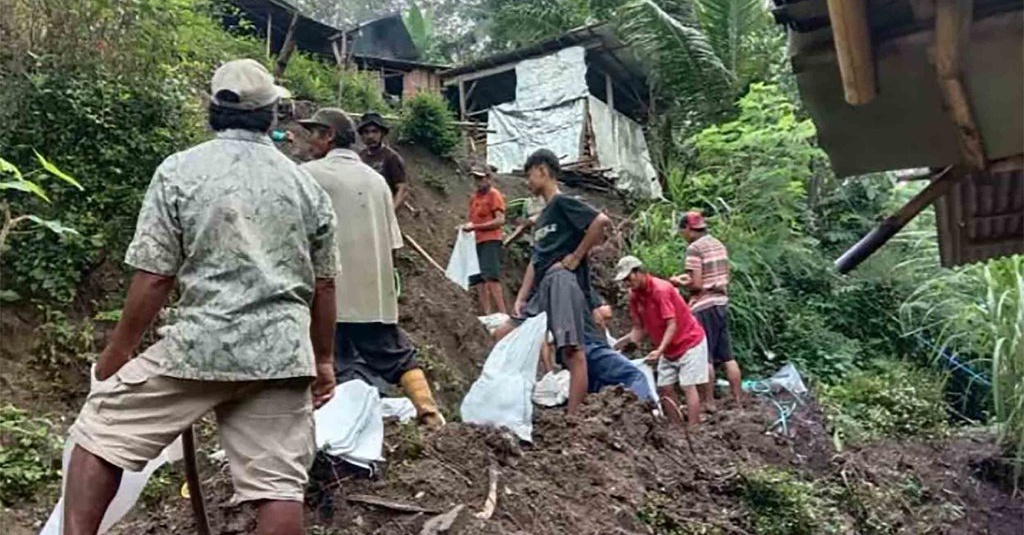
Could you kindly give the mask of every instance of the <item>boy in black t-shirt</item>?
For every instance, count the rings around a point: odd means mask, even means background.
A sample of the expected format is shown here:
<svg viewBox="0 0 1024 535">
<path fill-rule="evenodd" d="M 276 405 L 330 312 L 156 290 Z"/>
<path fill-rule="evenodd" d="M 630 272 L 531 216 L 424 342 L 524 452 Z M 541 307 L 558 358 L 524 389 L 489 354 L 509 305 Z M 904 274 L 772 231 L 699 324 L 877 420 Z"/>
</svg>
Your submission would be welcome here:
<svg viewBox="0 0 1024 535">
<path fill-rule="evenodd" d="M 514 314 L 519 320 L 547 312 L 548 329 L 553 335 L 558 356 L 571 375 L 567 410 L 571 413 L 576 411 L 586 395 L 588 383 L 585 353 L 585 338 L 603 339 L 604 335 L 597 329 L 592 319 L 590 301 L 587 295 L 591 288 L 587 255 L 592 247 L 600 242 L 610 219 L 585 203 L 558 193 L 557 180 L 560 168 L 557 157 L 548 149 L 541 149 L 530 155 L 524 167 L 527 174 L 528 186 L 532 194 L 542 196 L 547 204 L 534 225 L 534 245 L 533 254 L 515 303 Z M 515 325 L 508 325 L 495 333 L 499 338 L 509 332 Z"/>
</svg>

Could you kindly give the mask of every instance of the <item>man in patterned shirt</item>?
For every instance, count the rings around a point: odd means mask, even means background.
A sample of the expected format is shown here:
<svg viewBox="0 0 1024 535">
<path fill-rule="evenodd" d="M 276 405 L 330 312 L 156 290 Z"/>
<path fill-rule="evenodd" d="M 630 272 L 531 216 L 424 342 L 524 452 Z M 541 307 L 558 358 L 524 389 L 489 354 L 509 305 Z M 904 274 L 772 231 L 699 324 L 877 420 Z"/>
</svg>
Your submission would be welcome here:
<svg viewBox="0 0 1024 535">
<path fill-rule="evenodd" d="M 709 357 L 709 381 L 703 388 L 706 407 L 714 411 L 715 366 L 721 366 L 725 369 L 731 392 L 737 404 L 742 403 L 741 370 L 732 353 L 728 322 L 728 295 L 727 290 L 730 278 L 730 266 L 726 247 L 718 240 L 708 234 L 705 220 L 699 212 L 692 211 L 685 214 L 679 223 L 680 234 L 689 244 L 686 252 L 685 273 L 671 278 L 674 284 L 690 292 L 690 307 L 706 333 Z"/>
<path fill-rule="evenodd" d="M 193 423 L 211 410 L 216 413 L 220 443 L 226 452 L 235 488 L 235 500 L 258 505 L 258 534 L 302 534 L 303 493 L 314 452 L 313 409 L 334 396 L 333 347 L 337 250 L 334 244 L 335 216 L 328 196 L 309 175 L 275 148 L 268 137 L 280 91 L 265 67 L 252 60 L 235 60 L 222 65 L 213 76 L 209 120 L 217 138 L 167 158 L 157 169 L 142 204 L 136 232 L 124 261 L 136 269 L 119 322 L 95 368 L 95 384 L 69 434 L 74 443 L 65 490 L 64 535 L 95 534 L 126 470 L 138 471 Z M 167 328 L 165 337 L 135 358 L 131 358 L 143 334 L 167 300 L 176 282 L 179 290 L 174 320 Z"/>
</svg>

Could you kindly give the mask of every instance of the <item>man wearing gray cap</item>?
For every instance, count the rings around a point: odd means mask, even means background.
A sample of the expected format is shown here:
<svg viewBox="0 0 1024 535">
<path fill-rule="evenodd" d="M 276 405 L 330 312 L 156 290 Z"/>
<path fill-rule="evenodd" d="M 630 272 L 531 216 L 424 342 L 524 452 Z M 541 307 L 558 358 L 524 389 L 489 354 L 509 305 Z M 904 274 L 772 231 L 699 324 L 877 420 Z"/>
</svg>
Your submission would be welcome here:
<svg viewBox="0 0 1024 535">
<path fill-rule="evenodd" d="M 203 414 L 216 412 L 219 440 L 228 458 L 237 501 L 258 504 L 258 534 L 302 534 L 303 494 L 314 452 L 313 409 L 333 397 L 335 380 L 333 371 L 334 279 L 338 269 L 334 213 L 327 195 L 310 176 L 275 148 L 268 136 L 281 90 L 264 67 L 253 60 L 235 60 L 222 65 L 213 76 L 208 120 L 217 138 L 167 158 L 157 169 L 142 204 L 136 232 L 124 261 L 136 269 L 119 322 L 95 367 L 94 384 L 69 436 L 74 443 L 65 486 L 64 535 L 95 534 L 118 488 L 123 470 L 139 471 Z M 132 359 L 142 336 L 166 302 L 175 284 L 180 288 L 174 317 L 161 340 Z"/>
<path fill-rule="evenodd" d="M 393 250 L 403 247 L 403 239 L 395 213 L 390 190 L 384 178 L 360 160 L 359 155 L 352 150 L 356 135 L 353 123 L 341 109 L 325 108 L 316 112 L 312 118 L 299 122 L 312 134 L 310 142 L 315 160 L 302 165 L 330 196 L 338 221 L 337 243 L 341 267 L 337 280 L 336 358 L 341 381 L 358 377 L 373 383 L 378 377 L 390 384 L 400 384 L 415 406 L 421 422 L 430 427 L 441 426 L 443 420 L 425 376 L 416 358 L 416 351 L 398 324 L 398 303 L 393 277 Z"/>
</svg>

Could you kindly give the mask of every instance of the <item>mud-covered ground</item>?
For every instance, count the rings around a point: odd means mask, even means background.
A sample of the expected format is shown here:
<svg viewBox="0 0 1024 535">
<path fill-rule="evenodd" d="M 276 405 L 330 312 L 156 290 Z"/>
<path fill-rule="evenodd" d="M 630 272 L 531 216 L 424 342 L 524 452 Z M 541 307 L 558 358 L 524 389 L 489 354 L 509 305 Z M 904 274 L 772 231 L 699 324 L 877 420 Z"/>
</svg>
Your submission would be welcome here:
<svg viewBox="0 0 1024 535">
<path fill-rule="evenodd" d="M 711 415 L 694 433 L 668 427 L 628 393 L 612 390 L 589 398 L 580 415 L 568 418 L 560 408 L 535 412 L 534 444 L 522 444 L 500 431 L 459 423 L 428 433 L 413 426 L 389 424 L 385 444 L 386 465 L 374 479 L 331 470 L 330 492 L 309 496 L 309 533 L 364 535 L 420 534 L 431 519 L 459 508 L 452 526 L 442 534 L 660 534 L 974 533 L 1017 534 L 1024 532 L 1024 503 L 1012 497 L 991 436 L 981 433 L 917 442 L 885 442 L 837 453 L 816 406 L 809 403 L 790 419 L 790 434 L 767 431 L 776 418 L 774 406 L 761 402 Z M 476 297 L 459 289 L 407 245 L 395 262 L 402 278 L 401 324 L 419 350 L 421 360 L 446 412 L 451 415 L 483 364 L 492 342 L 479 322 Z M 0 321 L 0 397 L 36 414 L 49 414 L 61 429 L 73 418 L 86 393 L 89 355 L 72 352 L 71 347 L 101 348 L 113 324 L 97 320 L 82 330 L 74 345 L 50 343 L 41 312 L 29 307 L 6 307 Z M 472 183 L 452 162 L 440 160 L 414 147 L 401 147 L 411 173 L 415 213 L 400 209 L 401 229 L 444 266 L 466 213 Z M 177 465 L 161 471 L 135 511 L 115 532 L 121 534 L 182 534 L 194 532 L 188 501 L 179 495 L 183 472 Z M 252 510 L 231 505 L 226 467 L 208 457 L 217 448 L 210 425 L 202 425 L 200 463 L 215 534 L 253 533 Z M 98 266 L 87 280 L 69 320 L 80 327 L 97 312 L 120 305 L 124 278 L 114 259 Z M 55 484 L 32 500 L 0 513 L 0 533 L 35 534 L 53 504 Z M 608 276 L 625 245 L 618 231 L 591 256 L 598 288 L 617 309 L 616 330 L 623 328 L 622 293 Z M 525 248 L 513 246 L 506 254 L 505 294 L 510 305 L 526 262 Z M 567 189 L 610 213 L 621 231 L 625 223 L 619 198 Z M 498 186 L 510 200 L 527 196 L 523 178 L 499 177 Z M 495 473 L 496 507 L 488 520 L 479 518 Z M 390 505 L 368 505 L 373 499 L 391 501 Z"/>
<path fill-rule="evenodd" d="M 456 423 L 429 434 L 410 426 L 390 425 L 386 441 L 389 461 L 375 479 L 339 472 L 329 500 L 311 499 L 306 513 L 311 533 L 394 535 L 432 533 L 424 527 L 435 517 L 459 509 L 449 534 L 554 534 L 839 533 L 966 533 L 1019 534 L 1024 506 L 989 476 L 984 463 L 996 453 L 990 437 L 965 435 L 931 442 L 885 443 L 837 454 L 812 401 L 791 418 L 789 436 L 766 431 L 775 418 L 773 406 L 757 399 L 745 408 L 720 411 L 692 433 L 668 426 L 630 394 L 612 388 L 589 398 L 580 415 L 568 418 L 560 408 L 536 412 L 533 444 L 521 443 L 500 430 Z M 216 532 L 226 535 L 254 532 L 253 510 L 228 504 L 231 490 L 223 470 L 210 469 L 216 474 L 206 482 Z M 177 498 L 124 524 L 117 533 L 189 533 L 192 525 L 188 500 Z M 497 500 L 490 518 L 481 519 L 494 473 Z M 368 498 L 387 504 L 367 505 Z"/>
</svg>

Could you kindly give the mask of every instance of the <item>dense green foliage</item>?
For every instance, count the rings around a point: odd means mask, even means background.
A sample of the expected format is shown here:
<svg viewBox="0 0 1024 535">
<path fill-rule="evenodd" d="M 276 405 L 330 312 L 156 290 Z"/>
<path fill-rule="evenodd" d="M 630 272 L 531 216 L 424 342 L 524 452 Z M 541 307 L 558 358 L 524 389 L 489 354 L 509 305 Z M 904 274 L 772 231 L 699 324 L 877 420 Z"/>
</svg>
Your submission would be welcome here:
<svg viewBox="0 0 1024 535">
<path fill-rule="evenodd" d="M 47 419 L 31 417 L 27 412 L 10 405 L 0 405 L 0 504 L 10 505 L 23 498 L 32 498 L 42 486 L 59 479 L 60 475 L 61 442 L 51 423 Z"/>
<path fill-rule="evenodd" d="M 632 236 L 632 250 L 656 273 L 666 276 L 681 272 L 685 245 L 676 234 L 676 219 L 683 210 L 700 209 L 708 216 L 711 233 L 728 245 L 732 267 L 730 311 L 737 355 L 749 373 L 766 373 L 785 360 L 795 362 L 801 371 L 825 382 L 839 381 L 859 363 L 875 357 L 891 357 L 901 353 L 901 331 L 891 319 L 906 292 L 899 282 L 883 275 L 862 274 L 840 279 L 831 269 L 831 258 L 822 248 L 822 241 L 854 241 L 883 209 L 885 196 L 851 197 L 828 170 L 824 153 L 814 145 L 814 128 L 808 119 L 799 119 L 794 105 L 777 86 L 755 84 L 739 102 L 737 119 L 706 128 L 688 140 L 693 155 L 687 166 L 675 166 L 668 175 L 668 195 L 674 202 L 653 205 L 638 217 L 638 231 Z M 840 226 L 835 223 L 837 212 L 858 214 Z M 891 189 L 885 176 L 867 180 Z"/>
<path fill-rule="evenodd" d="M 446 101 L 439 95 L 427 92 L 420 92 L 414 96 L 406 99 L 403 103 L 400 116 L 399 138 L 402 142 L 418 144 L 427 148 L 434 153 L 441 156 L 448 156 L 459 143 L 460 136 L 454 114 L 448 106 Z"/>
<path fill-rule="evenodd" d="M 823 389 L 820 396 L 830 417 L 835 437 L 842 443 L 881 437 L 905 438 L 940 433 L 946 428 L 947 413 L 943 392 L 943 377 L 936 373 L 894 360 L 874 362 L 874 368 L 856 372 L 844 383 Z"/>
</svg>

